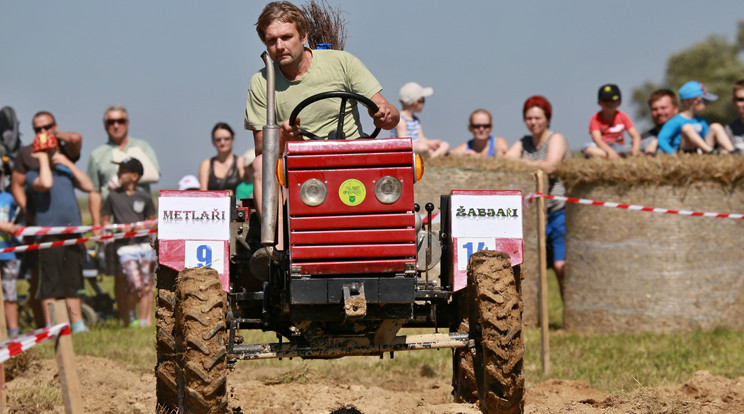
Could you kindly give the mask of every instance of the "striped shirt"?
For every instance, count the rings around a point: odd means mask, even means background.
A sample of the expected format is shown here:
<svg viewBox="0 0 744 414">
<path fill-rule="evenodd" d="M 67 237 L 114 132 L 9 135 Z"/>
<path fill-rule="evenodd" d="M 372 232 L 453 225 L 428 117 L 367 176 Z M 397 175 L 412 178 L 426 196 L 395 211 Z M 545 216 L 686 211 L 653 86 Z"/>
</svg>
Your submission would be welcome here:
<svg viewBox="0 0 744 414">
<path fill-rule="evenodd" d="M 526 135 L 521 138 L 522 148 L 522 159 L 546 161 L 548 149 L 548 144 L 553 135 L 552 132 L 540 147 L 535 147 L 531 135 Z M 549 186 L 548 195 L 565 197 L 565 186 L 558 176 L 549 176 Z M 546 204 L 548 213 L 552 213 L 560 210 L 565 207 L 565 200 L 548 199 Z"/>
</svg>

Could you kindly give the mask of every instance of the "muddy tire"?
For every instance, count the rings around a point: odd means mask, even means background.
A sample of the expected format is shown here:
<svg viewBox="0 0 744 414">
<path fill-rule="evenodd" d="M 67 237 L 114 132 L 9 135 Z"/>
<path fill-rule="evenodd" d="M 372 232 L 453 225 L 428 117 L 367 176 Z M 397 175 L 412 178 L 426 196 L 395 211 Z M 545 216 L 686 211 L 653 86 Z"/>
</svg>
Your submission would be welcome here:
<svg viewBox="0 0 744 414">
<path fill-rule="evenodd" d="M 226 326 L 227 300 L 217 273 L 214 269 L 203 268 L 186 269 L 180 273 L 176 293 L 176 339 L 177 349 L 181 355 L 180 365 L 182 372 L 182 405 L 184 413 L 223 413 L 227 410 L 226 377 L 227 373 Z"/>
<path fill-rule="evenodd" d="M 522 318 L 523 304 L 521 296 L 521 283 L 519 274 L 515 275 L 506 253 L 491 251 L 482 251 L 472 255 L 469 263 L 468 282 L 470 297 L 469 315 L 471 336 L 475 341 L 475 353 L 473 361 L 480 408 L 483 412 L 509 414 L 523 412 L 525 386 L 523 365 L 524 351 L 522 332 Z"/>
<path fill-rule="evenodd" d="M 458 348 L 453 351 L 453 376 L 452 380 L 454 401 L 458 403 L 478 403 L 478 395 L 473 362 L 473 354 L 470 347 L 465 348 Z M 467 296 L 469 290 L 465 289 L 456 293 L 453 302 L 457 315 L 451 330 L 458 332 L 470 332 L 468 315 Z"/>
<path fill-rule="evenodd" d="M 178 412 L 178 356 L 175 338 L 175 315 L 176 301 L 175 286 L 178 273 L 172 269 L 162 266 L 157 269 L 156 330 L 156 343 L 157 363 L 155 369 L 156 380 L 157 412 Z"/>
</svg>

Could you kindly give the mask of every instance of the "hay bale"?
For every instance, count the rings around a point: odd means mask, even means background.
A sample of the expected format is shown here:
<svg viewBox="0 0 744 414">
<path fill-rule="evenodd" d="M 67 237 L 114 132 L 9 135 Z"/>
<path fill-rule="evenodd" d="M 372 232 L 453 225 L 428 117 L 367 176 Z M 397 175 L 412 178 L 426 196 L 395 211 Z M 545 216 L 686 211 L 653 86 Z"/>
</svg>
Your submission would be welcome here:
<svg viewBox="0 0 744 414">
<path fill-rule="evenodd" d="M 722 327 L 744 329 L 744 280 L 741 276 L 744 260 L 739 250 L 744 243 L 744 221 L 738 220 L 661 214 L 568 203 L 566 209 L 567 250 L 564 301 L 564 328 L 578 333 L 602 333 L 675 332 Z M 744 156 L 662 156 L 609 162 L 598 160 L 569 160 L 559 170 L 571 197 L 663 208 L 728 213 L 744 213 Z"/>
<path fill-rule="evenodd" d="M 424 176 L 415 186 L 415 200 L 422 208 L 428 202 L 432 202 L 438 209 L 440 202 L 440 195 L 447 194 L 454 189 L 483 190 L 521 190 L 525 195 L 536 190 L 535 168 L 524 163 L 502 159 L 459 157 L 448 156 L 443 158 L 426 159 Z M 527 326 L 537 326 L 539 303 L 538 291 L 539 285 L 539 271 L 537 228 L 537 208 L 529 208 L 524 211 L 523 218 L 524 255 L 522 291 L 524 302 L 523 320 Z"/>
</svg>

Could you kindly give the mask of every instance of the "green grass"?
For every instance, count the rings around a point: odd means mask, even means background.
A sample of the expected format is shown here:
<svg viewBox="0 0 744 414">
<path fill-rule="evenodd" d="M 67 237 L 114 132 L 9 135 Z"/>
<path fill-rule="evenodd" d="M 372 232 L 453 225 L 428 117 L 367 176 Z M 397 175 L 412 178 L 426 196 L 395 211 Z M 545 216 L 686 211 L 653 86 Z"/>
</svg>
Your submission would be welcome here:
<svg viewBox="0 0 744 414">
<path fill-rule="evenodd" d="M 744 370 L 744 336 L 741 332 L 725 329 L 708 332 L 695 332 L 680 334 L 656 334 L 585 336 L 568 333 L 560 329 L 562 310 L 555 277 L 551 274 L 549 280 L 550 357 L 552 367 L 548 375 L 542 374 L 540 355 L 540 332 L 538 328 L 525 329 L 526 354 L 525 359 L 526 378 L 529 386 L 554 378 L 585 381 L 595 388 L 606 392 L 622 394 L 643 388 L 682 383 L 689 380 L 694 372 L 703 369 L 728 378 L 738 378 Z M 352 357 L 330 360 L 269 360 L 238 362 L 237 381 L 242 369 L 278 368 L 280 373 L 269 381 L 282 382 L 300 382 L 317 377 L 346 381 L 350 378 L 372 376 L 391 387 L 400 386 L 413 376 L 447 379 L 451 377 L 451 350 L 432 350 L 395 353 L 393 360 L 387 353 L 383 359 L 375 357 Z M 137 372 L 151 372 L 156 362 L 154 328 L 123 329 L 117 319 L 107 323 L 94 325 L 88 334 L 72 335 L 76 355 L 89 355 L 120 361 Z M 276 342 L 275 334 L 256 331 L 242 331 L 246 343 Z M 53 345 L 49 342 L 35 348 L 43 358 L 53 358 Z M 431 332 L 428 330 L 403 330 L 405 334 Z M 112 289 L 109 284 L 104 277 L 105 289 Z"/>
</svg>

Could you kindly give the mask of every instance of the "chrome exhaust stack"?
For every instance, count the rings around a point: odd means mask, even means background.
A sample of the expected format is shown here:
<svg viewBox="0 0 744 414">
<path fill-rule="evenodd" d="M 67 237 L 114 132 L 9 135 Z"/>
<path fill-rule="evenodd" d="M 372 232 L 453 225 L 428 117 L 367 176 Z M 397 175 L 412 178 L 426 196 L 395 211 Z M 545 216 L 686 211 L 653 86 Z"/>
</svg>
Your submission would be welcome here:
<svg viewBox="0 0 744 414">
<path fill-rule="evenodd" d="M 268 53 L 264 52 L 261 56 L 266 66 L 267 96 L 266 100 L 267 116 L 266 124 L 262 130 L 262 167 L 263 173 L 262 190 L 261 243 L 263 247 L 254 252 L 250 261 L 249 266 L 254 277 L 262 281 L 268 281 L 269 275 L 269 266 L 271 261 L 277 259 L 277 253 L 275 249 L 276 241 L 277 216 L 279 189 L 276 173 L 276 166 L 279 153 L 280 127 L 276 125 L 275 110 L 275 75 L 273 63 Z"/>
<path fill-rule="evenodd" d="M 276 230 L 279 187 L 275 171 L 280 150 L 280 127 L 276 125 L 275 110 L 275 75 L 273 63 L 268 53 L 264 52 L 261 56 L 264 61 L 266 68 L 267 92 L 267 121 L 262 130 L 262 167 L 263 171 L 262 192 L 263 197 L 262 204 L 261 241 L 262 246 L 273 246 L 277 243 L 275 238 Z"/>
</svg>

